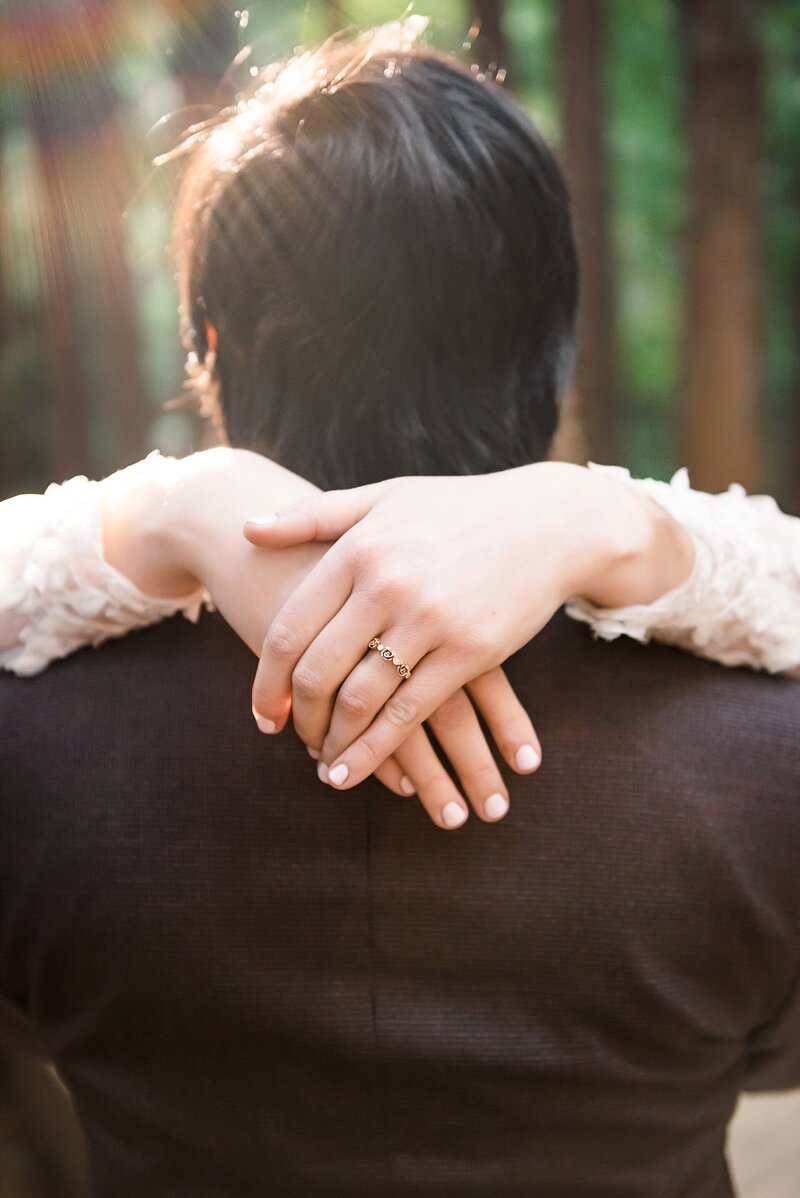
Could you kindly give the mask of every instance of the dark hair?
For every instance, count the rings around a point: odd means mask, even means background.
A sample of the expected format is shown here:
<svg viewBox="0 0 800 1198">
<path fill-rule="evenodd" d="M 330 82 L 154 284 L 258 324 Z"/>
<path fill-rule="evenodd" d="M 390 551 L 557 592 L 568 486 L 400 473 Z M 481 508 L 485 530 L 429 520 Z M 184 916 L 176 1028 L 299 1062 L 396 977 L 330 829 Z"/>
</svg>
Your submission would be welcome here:
<svg viewBox="0 0 800 1198">
<path fill-rule="evenodd" d="M 355 485 L 403 474 L 466 474 L 507 468 L 546 457 L 556 425 L 558 399 L 572 366 L 577 273 L 568 197 L 555 157 L 530 122 L 499 86 L 428 50 L 354 52 L 335 44 L 291 62 L 228 116 L 194 154 L 178 208 L 176 245 L 190 337 L 200 361 L 210 349 L 206 321 L 217 331 L 214 377 L 229 443 L 258 450 L 325 488 Z"/>
</svg>

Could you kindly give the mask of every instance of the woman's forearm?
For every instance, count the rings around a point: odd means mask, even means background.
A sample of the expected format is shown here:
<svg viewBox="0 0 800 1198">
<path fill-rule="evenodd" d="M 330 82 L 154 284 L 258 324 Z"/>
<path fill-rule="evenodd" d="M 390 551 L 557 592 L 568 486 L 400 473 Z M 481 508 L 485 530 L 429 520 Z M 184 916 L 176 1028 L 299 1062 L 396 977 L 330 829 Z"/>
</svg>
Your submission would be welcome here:
<svg viewBox="0 0 800 1198">
<path fill-rule="evenodd" d="M 518 542 L 520 569 L 524 561 L 530 574 L 527 583 L 530 592 L 552 592 L 559 604 L 575 596 L 602 608 L 651 603 L 687 580 L 694 564 L 694 545 L 689 532 L 654 500 L 614 477 L 565 462 L 536 463 L 508 473 L 510 503 L 514 506 L 497 535 L 507 537 L 510 530 Z"/>
<path fill-rule="evenodd" d="M 19 496 L 0 504 L 0 667 L 24 676 L 34 674 L 85 645 L 94 645 L 183 611 L 192 615 L 197 609 L 202 592 L 188 590 L 185 578 L 168 587 L 151 586 L 145 593 L 132 583 L 124 554 L 118 570 L 106 559 L 103 541 L 104 502 L 111 488 L 118 497 L 126 491 L 141 495 L 146 486 L 161 499 L 173 480 L 177 463 L 154 455 L 101 484 L 79 476 L 60 485 L 52 484 L 43 495 Z"/>
<path fill-rule="evenodd" d="M 656 593 L 647 605 L 626 596 L 585 598 L 577 592 L 568 614 L 589 623 L 596 635 L 609 640 L 625 634 L 644 643 L 653 638 L 730 666 L 743 665 L 776 673 L 797 673 L 800 665 L 800 520 L 781 511 L 772 498 L 748 495 L 738 486 L 716 496 L 691 489 L 686 471 L 679 471 L 669 484 L 650 479 L 631 479 L 625 470 L 595 466 L 592 473 L 620 483 L 642 500 L 650 500 L 667 514 L 694 546 L 695 563 L 684 585 Z"/>
<path fill-rule="evenodd" d="M 107 561 L 146 594 L 175 599 L 204 587 L 250 647 L 259 648 L 267 623 L 306 571 L 319 559 L 322 549 L 256 550 L 240 536 L 243 523 L 253 511 L 277 509 L 317 491 L 311 484 L 256 453 L 222 448 L 201 452 L 175 464 L 170 477 L 122 472 L 105 481 L 103 532 Z M 563 599 L 577 595 L 598 606 L 611 608 L 652 602 L 684 581 L 691 571 L 694 553 L 690 536 L 661 506 L 618 480 L 571 465 L 547 462 L 512 472 L 520 506 L 527 512 L 530 526 L 520 522 L 521 552 L 541 536 L 545 523 L 552 525 L 552 569 L 560 574 Z M 539 555 L 536 571 L 549 566 Z"/>
<path fill-rule="evenodd" d="M 661 506 L 646 494 L 611 476 L 582 467 L 550 462 L 541 468 L 560 475 L 565 510 L 570 512 L 578 551 L 564 560 L 568 571 L 564 598 L 577 596 L 598 607 L 609 608 L 651 604 L 682 584 L 690 577 L 695 562 L 695 547 L 690 533 Z"/>
<path fill-rule="evenodd" d="M 175 470 L 168 481 L 145 477 L 125 481 L 124 474 L 107 479 L 102 522 L 106 560 L 146 594 L 177 598 L 204 588 L 230 624 L 253 650 L 258 652 L 270 620 L 292 590 L 324 552 L 323 546 L 309 546 L 282 552 L 255 550 L 241 535 L 242 524 L 251 511 L 265 502 L 279 506 L 316 491 L 313 485 L 261 456 L 247 451 L 220 448 L 201 452 L 174 464 Z"/>
</svg>

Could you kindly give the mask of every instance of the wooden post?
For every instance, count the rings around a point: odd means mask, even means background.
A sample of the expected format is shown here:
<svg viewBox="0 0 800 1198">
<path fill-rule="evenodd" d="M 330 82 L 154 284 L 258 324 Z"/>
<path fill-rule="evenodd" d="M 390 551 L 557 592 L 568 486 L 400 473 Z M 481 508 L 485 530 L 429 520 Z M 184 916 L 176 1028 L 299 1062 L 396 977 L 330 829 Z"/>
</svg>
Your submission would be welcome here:
<svg viewBox="0 0 800 1198">
<path fill-rule="evenodd" d="M 581 424 L 587 453 L 598 462 L 611 463 L 619 461 L 618 414 L 619 410 L 615 305 L 610 224 L 608 174 L 605 141 L 605 100 L 602 76 L 604 28 L 602 0 L 562 0 L 558 7 L 558 37 L 562 74 L 563 134 L 562 160 L 574 208 L 580 268 L 580 298 L 578 320 L 578 356 L 575 381 L 575 416 Z"/>
<path fill-rule="evenodd" d="M 689 149 L 689 219 L 686 242 L 686 310 L 681 418 L 682 457 L 696 486 L 718 492 L 734 480 L 757 490 L 761 477 L 759 280 L 760 262 L 758 193 L 761 120 L 761 79 L 755 0 L 681 0 L 681 25 L 687 65 L 687 129 Z"/>
</svg>

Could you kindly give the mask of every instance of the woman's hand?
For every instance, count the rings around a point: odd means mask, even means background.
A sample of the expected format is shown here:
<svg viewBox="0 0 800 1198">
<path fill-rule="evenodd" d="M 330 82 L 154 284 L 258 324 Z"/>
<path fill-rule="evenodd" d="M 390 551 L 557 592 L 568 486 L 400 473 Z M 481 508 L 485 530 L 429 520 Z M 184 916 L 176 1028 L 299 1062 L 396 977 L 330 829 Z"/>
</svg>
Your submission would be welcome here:
<svg viewBox="0 0 800 1198">
<path fill-rule="evenodd" d="M 524 765 L 525 773 L 535 769 L 540 761 L 540 750 L 530 720 L 501 669 L 495 669 L 449 696 L 427 720 L 427 726 L 435 735 L 475 813 L 483 820 L 496 823 L 509 809 L 508 791 L 477 717 L 480 713 L 500 750 L 514 768 L 522 769 L 520 762 L 514 760 L 512 746 L 524 741 L 531 746 L 531 757 Z M 437 755 L 424 729 L 417 727 L 406 737 L 392 755 L 373 772 L 390 789 L 405 794 L 416 793 L 433 822 L 445 829 L 458 828 L 469 818 L 467 804 Z M 329 781 L 327 767 L 320 761 L 319 774 L 322 781 Z M 302 727 L 295 713 L 295 726 L 303 737 Z M 319 759 L 319 751 L 309 749 L 313 756 Z"/>
<path fill-rule="evenodd" d="M 319 751 L 326 780 L 338 787 L 352 787 L 371 773 L 460 688 L 489 673 L 539 631 L 566 599 L 578 594 L 603 607 L 651 602 L 689 576 L 693 559 L 692 539 L 658 505 L 617 480 L 562 463 L 543 463 L 494 475 L 453 478 L 411 478 L 303 499 L 279 515 L 248 521 L 245 534 L 254 545 L 277 547 L 340 538 L 291 597 L 270 626 L 253 690 L 253 707 L 278 731 L 292 702 L 295 726 L 307 744 Z M 511 767 L 527 772 L 538 764 L 539 750 L 530 725 L 510 709 L 492 724 L 492 733 Z M 368 644 L 377 636 L 411 672 L 408 678 Z"/>
<path fill-rule="evenodd" d="M 324 555 L 327 546 L 308 544 L 273 552 L 252 549 L 240 536 L 241 523 L 258 502 L 270 501 L 276 506 L 318 493 L 311 484 L 258 455 L 238 450 L 215 449 L 169 464 L 169 468 L 124 470 L 104 482 L 104 547 L 107 560 L 145 592 L 162 597 L 194 594 L 204 585 L 231 626 L 256 653 L 260 652 L 268 624 L 295 588 Z M 430 722 L 476 812 L 485 820 L 499 820 L 509 808 L 507 790 L 477 719 L 476 708 L 493 734 L 516 724 L 532 738 L 530 723 L 500 669 L 474 682 L 469 692 L 452 694 Z M 416 793 L 437 825 L 452 829 L 465 821 L 469 812 L 463 797 L 438 758 L 424 730 L 418 728 L 374 772 L 389 789 L 406 796 Z M 277 709 L 277 722 L 285 723 L 292 697 L 288 693 Z"/>
</svg>

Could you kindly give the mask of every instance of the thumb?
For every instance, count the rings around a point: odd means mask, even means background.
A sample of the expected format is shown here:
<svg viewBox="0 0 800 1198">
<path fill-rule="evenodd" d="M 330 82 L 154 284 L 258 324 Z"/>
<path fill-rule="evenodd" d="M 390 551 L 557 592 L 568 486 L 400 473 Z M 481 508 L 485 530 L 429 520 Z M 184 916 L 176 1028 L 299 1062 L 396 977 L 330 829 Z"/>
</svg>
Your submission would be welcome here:
<svg viewBox="0 0 800 1198">
<path fill-rule="evenodd" d="M 254 545 L 273 548 L 292 546 L 314 541 L 330 542 L 339 538 L 370 511 L 386 484 L 377 483 L 358 488 L 318 493 L 298 501 L 275 513 L 248 519 L 244 526 L 244 536 Z"/>
</svg>

